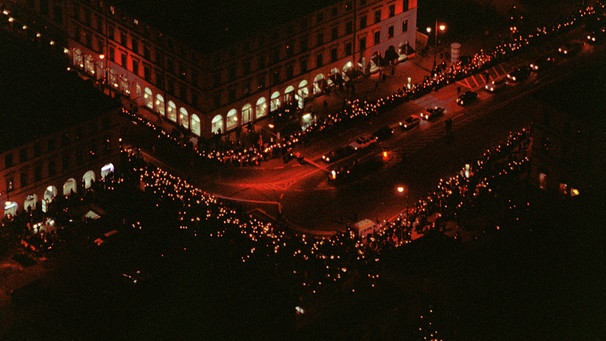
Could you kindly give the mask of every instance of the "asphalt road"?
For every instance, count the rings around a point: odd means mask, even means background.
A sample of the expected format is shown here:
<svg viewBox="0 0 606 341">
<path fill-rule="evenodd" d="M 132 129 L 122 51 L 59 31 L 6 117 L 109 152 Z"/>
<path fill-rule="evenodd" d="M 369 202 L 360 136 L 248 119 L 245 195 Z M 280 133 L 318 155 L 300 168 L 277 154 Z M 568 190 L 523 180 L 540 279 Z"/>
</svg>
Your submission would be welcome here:
<svg viewBox="0 0 606 341">
<path fill-rule="evenodd" d="M 260 168 L 237 168 L 221 174 L 198 179 L 209 192 L 240 201 L 251 207 L 261 207 L 273 215 L 279 215 L 295 227 L 316 231 L 331 231 L 344 229 L 347 224 L 365 218 L 384 220 L 392 217 L 433 190 L 440 178 L 452 176 L 466 164 L 475 160 L 487 149 L 505 140 L 510 131 L 517 131 L 531 124 L 533 113 L 546 104 L 535 100 L 532 94 L 539 89 L 561 81 L 604 56 L 604 45 L 586 45 L 580 54 L 572 58 L 558 58 L 554 67 L 537 74 L 533 73 L 528 79 L 508 86 L 498 93 L 490 94 L 482 89 L 484 84 L 478 75 L 473 76 L 418 99 L 401 105 L 370 119 L 358 122 L 297 148 L 311 163 L 300 165 L 294 160 L 285 165 L 279 160 L 274 160 Z M 436 105 L 447 108 L 444 116 L 432 122 L 422 121 L 420 126 L 406 132 L 396 129 L 393 138 L 372 146 L 342 161 L 327 165 L 321 161 L 321 155 L 338 145 L 345 145 L 361 134 L 370 134 L 383 125 L 397 126 L 399 121 L 409 114 L 416 114 Z M 491 79 L 501 77 L 518 65 L 527 64 L 544 55 L 555 55 L 558 46 L 565 41 L 582 40 L 584 36 L 582 29 L 576 29 L 568 33 L 532 47 L 523 53 L 490 70 Z M 337 186 L 328 182 L 328 172 L 356 159 L 360 161 L 379 155 L 383 147 L 389 151 L 389 159 L 377 170 L 357 179 L 352 179 Z M 479 93 L 479 101 L 463 108 L 455 104 L 458 87 L 464 89 L 471 88 Z M 453 119 L 452 138 L 447 138 L 444 121 L 449 118 Z M 404 193 L 396 192 L 396 186 L 405 186 Z"/>
</svg>

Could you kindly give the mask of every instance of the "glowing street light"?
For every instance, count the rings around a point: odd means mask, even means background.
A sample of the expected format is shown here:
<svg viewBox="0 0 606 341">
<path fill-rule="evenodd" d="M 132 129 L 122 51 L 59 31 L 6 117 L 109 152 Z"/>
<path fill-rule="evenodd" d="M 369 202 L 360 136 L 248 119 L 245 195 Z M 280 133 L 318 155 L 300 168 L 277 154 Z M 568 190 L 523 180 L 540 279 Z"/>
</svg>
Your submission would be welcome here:
<svg viewBox="0 0 606 341">
<path fill-rule="evenodd" d="M 447 29 L 445 24 L 439 24 L 437 19 L 436 18 L 434 33 L 435 40 L 434 51 L 433 69 L 437 68 L 436 67 L 437 57 L 438 35 L 439 31 L 443 32 Z M 432 28 L 427 26 L 426 30 L 429 35 L 432 32 Z"/>
</svg>

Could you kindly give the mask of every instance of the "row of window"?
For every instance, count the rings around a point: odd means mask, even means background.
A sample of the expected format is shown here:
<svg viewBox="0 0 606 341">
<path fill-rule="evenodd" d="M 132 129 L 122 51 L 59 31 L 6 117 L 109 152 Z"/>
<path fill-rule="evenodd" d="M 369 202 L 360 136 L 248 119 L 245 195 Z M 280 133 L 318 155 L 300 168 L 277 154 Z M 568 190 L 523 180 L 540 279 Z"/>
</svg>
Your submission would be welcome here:
<svg viewBox="0 0 606 341">
<path fill-rule="evenodd" d="M 100 156 L 106 156 L 112 154 L 117 145 L 115 141 L 112 144 L 111 137 L 106 137 L 105 139 L 91 141 L 87 146 L 81 145 L 76 147 L 75 150 L 64 152 L 61 156 L 57 155 L 55 158 L 47 159 L 43 162 L 42 160 L 31 166 L 25 166 L 17 172 L 10 172 L 6 177 L 6 192 L 14 191 L 17 179 L 20 187 L 25 187 L 33 183 L 39 182 L 44 178 L 54 176 L 60 172 L 64 172 L 73 166 L 81 165 L 85 163 L 89 160 L 93 160 Z M 12 163 L 12 152 L 4 156 L 7 169 Z M 60 164 L 56 161 L 60 160 Z"/>
<path fill-rule="evenodd" d="M 60 138 L 52 137 L 42 140 L 35 141 L 30 147 L 24 146 L 18 150 L 18 159 L 16 153 L 10 152 L 5 153 L 4 164 L 4 168 L 12 167 L 18 163 L 22 163 L 34 158 L 38 157 L 44 154 L 53 152 L 59 148 L 65 147 L 75 142 L 79 141 L 84 137 L 89 137 L 97 134 L 99 122 L 93 121 L 86 127 L 80 127 L 71 131 L 67 131 L 62 134 Z M 110 123 L 108 119 L 102 119 L 102 130 L 108 130 L 110 127 Z"/>
</svg>

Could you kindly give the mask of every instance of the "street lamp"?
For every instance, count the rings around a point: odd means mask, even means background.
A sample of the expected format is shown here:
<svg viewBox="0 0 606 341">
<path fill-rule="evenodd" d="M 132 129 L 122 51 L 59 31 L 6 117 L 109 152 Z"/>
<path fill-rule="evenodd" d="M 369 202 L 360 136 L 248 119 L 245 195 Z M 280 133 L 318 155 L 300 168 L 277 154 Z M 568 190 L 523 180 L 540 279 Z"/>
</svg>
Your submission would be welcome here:
<svg viewBox="0 0 606 341">
<path fill-rule="evenodd" d="M 440 31 L 444 32 L 446 28 L 446 24 L 439 24 L 438 20 L 436 18 L 434 33 L 435 42 L 434 49 L 433 69 L 431 70 L 435 70 L 436 67 L 437 57 L 438 38 L 438 34 Z M 430 34 L 432 30 L 432 28 L 427 26 L 426 30 L 428 34 Z"/>
</svg>

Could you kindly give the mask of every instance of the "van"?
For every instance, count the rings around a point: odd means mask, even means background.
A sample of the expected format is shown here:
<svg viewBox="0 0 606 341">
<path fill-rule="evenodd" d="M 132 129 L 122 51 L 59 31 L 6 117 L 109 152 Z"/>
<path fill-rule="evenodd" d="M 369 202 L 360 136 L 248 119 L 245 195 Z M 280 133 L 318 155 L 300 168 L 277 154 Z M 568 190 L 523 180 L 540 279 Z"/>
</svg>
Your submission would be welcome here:
<svg viewBox="0 0 606 341">
<path fill-rule="evenodd" d="M 354 231 L 359 238 L 364 238 L 371 234 L 372 234 L 376 231 L 378 227 L 376 223 L 369 219 L 363 219 L 354 224 L 353 227 Z"/>
</svg>

